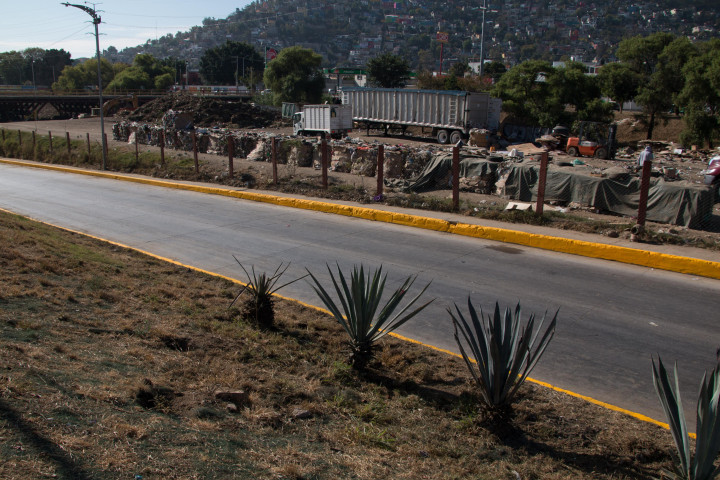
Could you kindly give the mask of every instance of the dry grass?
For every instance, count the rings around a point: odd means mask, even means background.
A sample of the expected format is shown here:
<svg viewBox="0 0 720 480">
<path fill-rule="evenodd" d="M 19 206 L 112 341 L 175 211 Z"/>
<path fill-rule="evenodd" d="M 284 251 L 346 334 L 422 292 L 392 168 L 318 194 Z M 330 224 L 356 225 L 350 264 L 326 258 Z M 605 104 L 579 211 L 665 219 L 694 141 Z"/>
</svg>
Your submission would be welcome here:
<svg viewBox="0 0 720 480">
<path fill-rule="evenodd" d="M 347 365 L 348 355 L 340 328 L 320 312 L 289 302 L 276 302 L 276 329 L 260 332 L 227 308 L 240 286 L 161 261 L 0 212 L 0 407 L 0 478 L 142 478 L 365 479 L 647 479 L 669 464 L 670 436 L 667 431 L 544 388 L 526 384 L 509 423 L 495 423 L 484 416 L 464 366 L 458 359 L 392 339 L 385 340 L 366 374 L 357 374 Z M 215 397 L 216 390 L 244 390 L 248 398 L 235 413 Z"/>
</svg>

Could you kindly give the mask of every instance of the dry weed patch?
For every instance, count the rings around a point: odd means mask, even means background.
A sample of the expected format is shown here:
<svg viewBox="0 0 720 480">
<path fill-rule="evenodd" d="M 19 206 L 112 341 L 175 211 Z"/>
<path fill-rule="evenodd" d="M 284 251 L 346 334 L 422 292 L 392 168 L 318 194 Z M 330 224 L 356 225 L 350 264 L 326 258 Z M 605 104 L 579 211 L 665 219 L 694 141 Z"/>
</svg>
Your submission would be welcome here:
<svg viewBox="0 0 720 480">
<path fill-rule="evenodd" d="M 228 307 L 240 287 L 227 281 L 175 266 L 123 249 L 0 212 L 0 350 L 0 478 L 142 478 L 365 479 L 599 479 L 650 478 L 670 464 L 671 439 L 668 431 L 534 385 L 524 385 L 509 423 L 492 422 L 479 407 L 478 395 L 461 360 L 389 338 L 383 340 L 364 374 L 351 369 L 344 334 L 335 322 L 314 310 L 290 302 L 276 301 L 275 327 L 261 331 Z"/>
</svg>

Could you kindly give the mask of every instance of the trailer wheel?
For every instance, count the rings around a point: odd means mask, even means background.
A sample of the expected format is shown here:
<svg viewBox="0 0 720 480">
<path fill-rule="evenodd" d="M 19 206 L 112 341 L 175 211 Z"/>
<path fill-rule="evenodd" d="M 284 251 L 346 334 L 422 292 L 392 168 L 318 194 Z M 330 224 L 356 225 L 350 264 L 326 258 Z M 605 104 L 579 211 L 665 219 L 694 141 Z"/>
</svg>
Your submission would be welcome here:
<svg viewBox="0 0 720 480">
<path fill-rule="evenodd" d="M 450 135 L 450 144 L 455 145 L 463 139 L 463 135 L 461 131 L 457 130 L 454 130 Z"/>
<path fill-rule="evenodd" d="M 436 136 L 438 144 L 447 144 L 449 140 L 449 135 L 447 130 L 443 129 L 442 129 L 437 132 L 437 136 Z"/>
</svg>

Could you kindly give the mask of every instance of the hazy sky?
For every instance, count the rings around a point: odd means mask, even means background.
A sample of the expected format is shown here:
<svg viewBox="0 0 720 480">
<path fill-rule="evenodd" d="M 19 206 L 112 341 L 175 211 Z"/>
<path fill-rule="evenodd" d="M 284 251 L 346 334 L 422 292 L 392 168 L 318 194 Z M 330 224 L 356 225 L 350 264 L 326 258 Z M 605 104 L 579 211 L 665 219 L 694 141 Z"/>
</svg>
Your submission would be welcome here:
<svg viewBox="0 0 720 480">
<path fill-rule="evenodd" d="M 243 9 L 252 0 L 105 0 L 94 5 L 103 22 L 99 25 L 101 51 L 112 45 L 118 49 L 143 44 L 148 40 L 187 30 L 192 26 L 201 25 L 204 18 L 225 18 L 237 8 Z M 15 50 L 21 51 L 30 47 L 39 47 L 45 49 L 64 49 L 72 54 L 73 59 L 95 56 L 94 28 L 90 15 L 77 8 L 64 6 L 65 0 L 0 0 L 0 53 Z M 81 0 L 66 0 L 71 4 L 94 6 Z"/>
</svg>

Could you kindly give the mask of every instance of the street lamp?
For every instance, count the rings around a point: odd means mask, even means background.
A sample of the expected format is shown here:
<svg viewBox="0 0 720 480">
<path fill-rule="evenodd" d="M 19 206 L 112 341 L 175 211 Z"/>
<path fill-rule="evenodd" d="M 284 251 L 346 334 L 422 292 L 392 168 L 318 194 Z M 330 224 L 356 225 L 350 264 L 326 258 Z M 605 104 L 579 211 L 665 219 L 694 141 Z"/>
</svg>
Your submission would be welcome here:
<svg viewBox="0 0 720 480">
<path fill-rule="evenodd" d="M 482 21 L 481 32 L 480 55 L 480 59 L 479 74 L 482 78 L 484 67 L 484 38 L 485 18 L 485 14 L 487 9 L 486 0 L 483 0 L 483 6 L 481 7 L 482 11 Z"/>
<path fill-rule="evenodd" d="M 31 71 L 32 75 L 33 91 L 33 97 L 36 98 L 37 94 L 36 84 L 34 70 L 34 66 L 35 58 L 31 56 Z M 36 104 L 33 108 L 33 116 L 35 121 L 37 122 L 38 114 L 38 109 Z M 37 126 L 36 124 L 36 128 L 37 130 Z"/>
<path fill-rule="evenodd" d="M 107 147 L 106 142 L 104 124 L 103 101 L 101 69 L 98 26 L 101 22 L 101 17 L 97 15 L 95 8 L 91 8 L 84 5 L 80 5 L 67 3 L 61 3 L 67 7 L 71 6 L 82 10 L 89 14 L 92 18 L 95 29 L 96 45 L 97 71 L 98 86 L 99 90 L 100 117 L 101 125 L 102 159 L 102 170 L 106 170 L 106 151 Z"/>
</svg>

